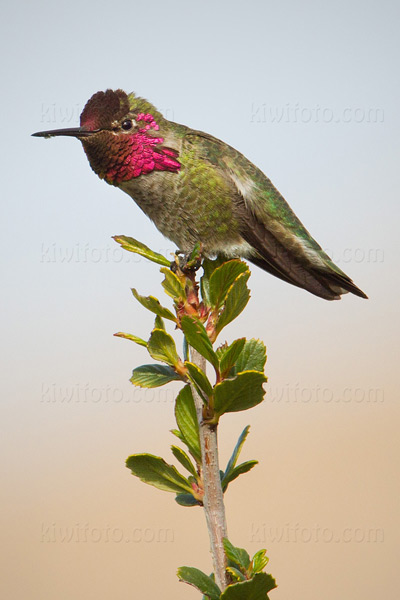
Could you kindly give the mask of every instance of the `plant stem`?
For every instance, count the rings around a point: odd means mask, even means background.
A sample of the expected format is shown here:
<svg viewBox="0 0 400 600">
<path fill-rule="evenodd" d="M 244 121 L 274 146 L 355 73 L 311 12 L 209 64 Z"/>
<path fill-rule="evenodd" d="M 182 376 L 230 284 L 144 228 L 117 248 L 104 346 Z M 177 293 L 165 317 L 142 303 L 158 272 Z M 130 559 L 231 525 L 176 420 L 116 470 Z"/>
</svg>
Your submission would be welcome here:
<svg viewBox="0 0 400 600">
<path fill-rule="evenodd" d="M 215 580 L 222 592 L 229 583 L 228 576 L 226 571 L 227 561 L 223 545 L 223 538 L 227 536 L 227 529 L 223 496 L 220 478 L 218 454 L 217 425 L 204 422 L 203 417 L 203 401 L 193 386 L 191 386 L 196 409 L 199 426 L 202 461 L 202 476 L 204 491 L 203 503 L 209 535 L 214 569 Z M 206 368 L 206 359 L 191 347 L 190 349 L 192 362 L 205 372 Z"/>
</svg>

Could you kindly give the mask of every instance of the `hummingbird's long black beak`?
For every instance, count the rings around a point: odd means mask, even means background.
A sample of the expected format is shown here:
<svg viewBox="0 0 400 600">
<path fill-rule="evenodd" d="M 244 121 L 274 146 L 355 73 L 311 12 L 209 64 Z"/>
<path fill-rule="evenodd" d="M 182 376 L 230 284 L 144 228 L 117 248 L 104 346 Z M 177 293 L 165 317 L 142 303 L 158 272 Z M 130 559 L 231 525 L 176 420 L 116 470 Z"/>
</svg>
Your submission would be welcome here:
<svg viewBox="0 0 400 600">
<path fill-rule="evenodd" d="M 35 137 L 40 137 L 49 138 L 55 136 L 69 136 L 79 138 L 89 137 L 91 135 L 99 131 L 100 130 L 86 130 L 80 127 L 74 128 L 68 128 L 37 132 L 31 135 Z"/>
</svg>

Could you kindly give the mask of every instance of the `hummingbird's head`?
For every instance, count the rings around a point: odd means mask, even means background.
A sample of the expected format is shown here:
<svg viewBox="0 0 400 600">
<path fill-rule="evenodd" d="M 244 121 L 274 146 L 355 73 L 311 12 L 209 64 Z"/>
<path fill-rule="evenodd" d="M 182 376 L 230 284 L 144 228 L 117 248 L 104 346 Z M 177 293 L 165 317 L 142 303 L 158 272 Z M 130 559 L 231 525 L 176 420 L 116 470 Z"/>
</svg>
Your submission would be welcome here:
<svg viewBox="0 0 400 600">
<path fill-rule="evenodd" d="M 104 92 L 100 91 L 94 94 L 87 102 L 80 116 L 80 127 L 39 132 L 32 135 L 39 137 L 68 136 L 76 137 L 81 141 L 91 166 L 98 176 L 115 185 L 143 174 L 156 170 L 178 171 L 181 165 L 175 159 L 177 152 L 161 146 L 164 140 L 158 133 L 160 123 L 165 121 L 159 112 L 146 101 L 133 95 L 128 95 L 122 90 L 108 90 Z"/>
<path fill-rule="evenodd" d="M 119 89 L 115 91 L 109 89 L 104 92 L 101 91 L 94 94 L 87 102 L 80 116 L 80 125 L 83 130 L 88 131 L 93 131 L 108 130 L 112 129 L 113 124 L 118 122 L 129 114 L 130 108 L 128 95 L 124 91 Z"/>
</svg>

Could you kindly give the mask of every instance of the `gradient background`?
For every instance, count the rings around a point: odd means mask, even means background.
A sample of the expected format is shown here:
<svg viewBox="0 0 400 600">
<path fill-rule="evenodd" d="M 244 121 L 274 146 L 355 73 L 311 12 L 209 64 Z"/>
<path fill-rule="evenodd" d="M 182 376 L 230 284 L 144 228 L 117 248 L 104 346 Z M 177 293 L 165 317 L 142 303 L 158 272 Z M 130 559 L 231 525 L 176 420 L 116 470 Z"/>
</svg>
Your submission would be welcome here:
<svg viewBox="0 0 400 600">
<path fill-rule="evenodd" d="M 253 425 L 242 459 L 259 458 L 260 466 L 231 486 L 226 498 L 230 539 L 252 552 L 267 547 L 270 570 L 280 585 L 270 596 L 276 600 L 398 599 L 398 420 L 399 281 L 398 202 L 399 126 L 398 34 L 399 8 L 396 2 L 243 2 L 76 2 L 18 2 L 3 8 L 1 26 L 2 225 L 1 239 L 3 324 L 1 435 L 3 484 L 1 494 L 2 547 L 0 595 L 10 600 L 167 598 L 200 598 L 195 589 L 179 584 L 174 571 L 183 563 L 211 571 L 203 512 L 176 506 L 173 497 L 141 483 L 130 475 L 123 462 L 133 452 L 147 451 L 170 458 L 174 387 L 151 391 L 134 390 L 128 380 L 133 367 L 148 361 L 145 350 L 111 335 L 119 329 L 147 337 L 153 320 L 132 298 L 129 287 L 160 295 L 158 267 L 120 251 L 110 237 L 116 234 L 132 235 L 164 254 L 174 250 L 126 195 L 100 181 L 91 171 L 79 143 L 69 139 L 42 140 L 29 137 L 33 131 L 76 125 L 82 107 L 94 91 L 120 87 L 147 97 L 171 119 L 209 132 L 239 149 L 267 173 L 317 240 L 370 297 L 368 302 L 350 295 L 331 304 L 286 284 L 254 268 L 250 283 L 253 298 L 246 312 L 225 332 L 228 342 L 241 335 L 261 337 L 267 345 L 269 385 L 265 403 L 247 413 L 225 416 L 219 429 L 223 467 L 244 424 Z"/>
</svg>

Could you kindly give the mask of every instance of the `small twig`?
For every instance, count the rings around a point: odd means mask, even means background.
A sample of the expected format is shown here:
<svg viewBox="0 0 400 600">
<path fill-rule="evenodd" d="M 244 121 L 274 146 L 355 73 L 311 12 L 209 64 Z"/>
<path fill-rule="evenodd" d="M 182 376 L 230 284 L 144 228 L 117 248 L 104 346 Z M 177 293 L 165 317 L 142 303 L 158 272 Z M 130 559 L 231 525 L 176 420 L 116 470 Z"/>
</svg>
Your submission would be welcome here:
<svg viewBox="0 0 400 600">
<path fill-rule="evenodd" d="M 213 559 L 215 581 L 222 591 L 229 585 L 228 575 L 226 571 L 227 561 L 223 545 L 223 538 L 227 537 L 227 529 L 223 496 L 220 478 L 218 454 L 217 431 L 217 425 L 208 423 L 203 421 L 203 401 L 192 384 L 192 391 L 195 403 L 199 425 L 201 453 L 202 457 L 202 476 L 204 491 L 203 503 L 210 540 L 211 551 Z M 206 359 L 190 346 L 191 361 L 205 372 L 206 366 Z"/>
</svg>

